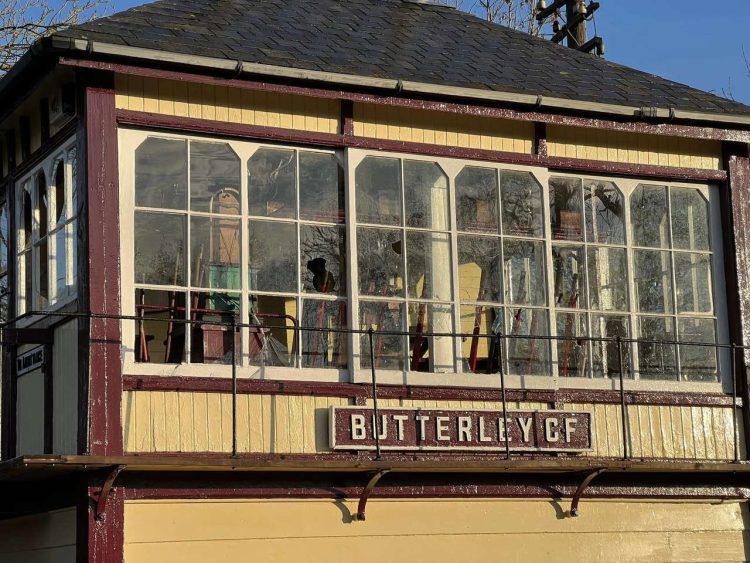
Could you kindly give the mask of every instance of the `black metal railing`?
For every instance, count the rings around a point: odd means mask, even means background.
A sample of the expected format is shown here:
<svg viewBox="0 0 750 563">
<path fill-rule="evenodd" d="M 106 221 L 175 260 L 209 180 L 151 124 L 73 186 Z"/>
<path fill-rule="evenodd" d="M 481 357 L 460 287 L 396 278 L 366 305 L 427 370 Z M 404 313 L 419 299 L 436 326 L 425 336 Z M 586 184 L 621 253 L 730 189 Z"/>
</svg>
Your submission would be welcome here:
<svg viewBox="0 0 750 563">
<path fill-rule="evenodd" d="M 292 368 L 298 368 L 297 356 L 302 352 L 300 347 L 301 335 L 305 333 L 322 333 L 366 337 L 369 349 L 359 353 L 360 367 L 370 371 L 374 421 L 375 457 L 381 459 L 380 435 L 381 431 L 378 400 L 378 367 L 375 339 L 381 337 L 397 337 L 413 339 L 447 338 L 452 339 L 483 339 L 487 341 L 487 348 L 494 357 L 489 358 L 490 373 L 499 377 L 499 397 L 504 420 L 508 419 L 506 350 L 510 341 L 517 340 L 530 340 L 551 343 L 572 342 L 576 345 L 610 344 L 616 347 L 620 421 L 622 432 L 622 459 L 627 460 L 633 458 L 628 435 L 629 423 L 625 384 L 634 374 L 632 362 L 634 346 L 647 345 L 700 348 L 713 351 L 716 360 L 715 367 L 717 382 L 725 359 L 719 360 L 722 353 L 730 357 L 733 443 L 733 462 L 740 462 L 740 449 L 738 415 L 737 354 L 747 354 L 750 346 L 674 340 L 613 337 L 529 335 L 495 333 L 489 334 L 442 332 L 361 329 L 351 329 L 331 327 L 304 327 L 294 320 L 290 326 L 259 322 L 261 315 L 254 315 L 258 322 L 247 323 L 239 322 L 235 312 L 204 310 L 209 316 L 198 319 L 181 318 L 171 315 L 167 318 L 145 317 L 142 310 L 135 315 L 119 315 L 75 312 L 30 312 L 0 324 L 0 345 L 7 347 L 24 343 L 13 332 L 20 334 L 44 318 L 74 320 L 132 322 L 136 324 L 135 336 L 141 330 L 144 322 L 161 322 L 179 325 L 192 330 L 195 325 L 216 327 L 228 331 L 231 335 L 226 353 L 231 371 L 231 384 L 232 456 L 238 456 L 237 433 L 237 421 L 238 369 L 242 355 L 241 340 L 242 330 L 252 331 L 256 334 L 274 330 L 292 331 L 292 353 L 294 360 Z M 505 439 L 505 457 L 510 460 L 513 452 Z M 288 321 L 288 315 L 265 315 L 272 318 Z M 411 366 L 405 353 L 402 369 L 406 371 Z M 263 366 L 263 362 L 254 362 L 250 357 L 249 365 L 253 367 Z M 169 308 L 160 307 L 158 312 L 172 313 Z M 681 373 L 672 373 L 672 380 L 681 378 Z M 551 356 L 547 362 L 552 369 Z M 240 341 L 239 351 L 237 334 Z"/>
</svg>

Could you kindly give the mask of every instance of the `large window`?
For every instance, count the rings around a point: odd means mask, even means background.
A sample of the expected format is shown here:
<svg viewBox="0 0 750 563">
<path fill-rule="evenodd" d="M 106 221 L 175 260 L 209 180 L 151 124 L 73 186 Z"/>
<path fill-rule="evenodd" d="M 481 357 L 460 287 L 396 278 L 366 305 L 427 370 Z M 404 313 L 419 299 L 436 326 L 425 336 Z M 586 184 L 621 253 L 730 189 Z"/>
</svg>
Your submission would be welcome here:
<svg viewBox="0 0 750 563">
<path fill-rule="evenodd" d="M 48 159 L 19 183 L 16 191 L 17 211 L 16 218 L 18 263 L 17 270 L 18 314 L 41 310 L 67 302 L 76 295 L 77 273 L 77 222 L 76 147 L 69 146 Z"/>
<path fill-rule="evenodd" d="M 726 342 L 717 202 L 715 188 L 567 175 L 474 162 L 358 151 L 339 152 L 235 141 L 226 142 L 132 133 L 132 270 L 133 310 L 141 317 L 133 336 L 137 363 L 228 363 L 234 351 L 241 366 L 273 368 L 279 377 L 326 368 L 368 375 L 372 364 L 387 381 L 404 382 L 411 371 L 420 382 L 429 381 L 426 371 L 442 383 L 463 373 L 469 382 L 500 371 L 531 384 L 606 386 L 620 376 L 644 382 L 681 380 L 697 384 L 718 382 L 722 356 L 712 348 L 694 345 Z M 249 325 L 235 335 L 224 325 L 233 322 Z"/>
</svg>

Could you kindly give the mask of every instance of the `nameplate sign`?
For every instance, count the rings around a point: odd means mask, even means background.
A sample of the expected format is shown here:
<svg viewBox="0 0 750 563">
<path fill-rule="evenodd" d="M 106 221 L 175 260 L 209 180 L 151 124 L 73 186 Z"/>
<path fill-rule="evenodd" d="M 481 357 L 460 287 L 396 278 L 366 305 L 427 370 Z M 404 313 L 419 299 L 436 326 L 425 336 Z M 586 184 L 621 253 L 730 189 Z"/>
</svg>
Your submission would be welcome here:
<svg viewBox="0 0 750 563">
<path fill-rule="evenodd" d="M 17 357 L 17 376 L 21 376 L 31 372 L 42 367 L 45 361 L 44 346 L 39 346 Z"/>
<path fill-rule="evenodd" d="M 335 450 L 353 450 L 364 451 L 376 449 L 375 430 L 377 425 L 381 451 L 463 451 L 486 452 L 505 451 L 507 439 L 510 450 L 516 452 L 582 452 L 592 450 L 592 438 L 591 413 L 559 410 L 531 411 L 508 410 L 506 419 L 501 411 L 410 408 L 382 408 L 378 410 L 378 422 L 376 426 L 373 408 L 352 407 L 330 407 L 330 445 Z"/>
</svg>

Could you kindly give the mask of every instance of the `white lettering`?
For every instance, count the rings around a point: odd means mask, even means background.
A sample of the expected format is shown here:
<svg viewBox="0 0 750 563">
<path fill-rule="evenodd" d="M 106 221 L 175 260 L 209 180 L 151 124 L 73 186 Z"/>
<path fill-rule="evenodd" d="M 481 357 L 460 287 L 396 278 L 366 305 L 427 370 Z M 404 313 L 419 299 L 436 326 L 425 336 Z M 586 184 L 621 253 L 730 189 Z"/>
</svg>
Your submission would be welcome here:
<svg viewBox="0 0 750 563">
<path fill-rule="evenodd" d="M 517 418 L 522 434 L 522 441 L 525 443 L 529 443 L 531 439 L 530 435 L 532 426 L 532 417 L 528 417 L 524 418 L 522 417 Z"/>
<path fill-rule="evenodd" d="M 471 417 L 465 416 L 458 416 L 458 441 L 471 441 Z"/>
<path fill-rule="evenodd" d="M 380 430 L 380 435 L 377 437 L 382 440 L 387 438 L 387 418 L 384 414 L 381 418 L 381 422 L 379 430 Z M 375 437 L 377 425 L 376 424 L 376 419 L 373 414 L 372 423 L 373 438 Z"/>
<path fill-rule="evenodd" d="M 365 439 L 366 435 L 365 424 L 365 417 L 362 415 L 353 414 L 351 417 L 351 431 L 353 440 L 361 440 Z"/>
<path fill-rule="evenodd" d="M 486 436 L 485 431 L 484 421 L 484 417 L 480 416 L 478 420 L 479 424 L 479 441 L 482 442 L 488 442 L 492 440 L 491 436 Z"/>
<path fill-rule="evenodd" d="M 545 421 L 545 433 L 546 441 L 550 443 L 556 443 L 559 439 L 559 434 L 558 430 L 559 424 L 556 418 L 546 418 Z"/>
<path fill-rule="evenodd" d="M 426 421 L 430 420 L 430 416 L 418 415 L 417 414 L 416 419 L 420 424 L 419 427 L 419 434 L 418 438 L 421 440 L 425 440 L 426 432 L 425 427 Z"/>
<path fill-rule="evenodd" d="M 575 418 L 565 418 L 565 438 L 567 443 L 570 443 L 571 441 L 572 434 L 574 434 L 576 429 L 576 424 L 577 422 Z"/>
<path fill-rule="evenodd" d="M 509 442 L 513 440 L 508 439 L 506 431 L 506 419 L 498 419 L 498 440 L 504 442 L 507 440 Z"/>
<path fill-rule="evenodd" d="M 442 441 L 450 441 L 450 435 L 446 434 L 449 430 L 447 422 L 449 421 L 449 417 L 442 417 L 438 416 L 436 419 L 436 436 L 437 440 Z"/>
<path fill-rule="evenodd" d="M 404 438 L 404 422 L 408 420 L 408 416 L 404 415 L 394 415 L 393 418 L 396 422 L 397 426 L 398 440 L 403 442 Z"/>
</svg>

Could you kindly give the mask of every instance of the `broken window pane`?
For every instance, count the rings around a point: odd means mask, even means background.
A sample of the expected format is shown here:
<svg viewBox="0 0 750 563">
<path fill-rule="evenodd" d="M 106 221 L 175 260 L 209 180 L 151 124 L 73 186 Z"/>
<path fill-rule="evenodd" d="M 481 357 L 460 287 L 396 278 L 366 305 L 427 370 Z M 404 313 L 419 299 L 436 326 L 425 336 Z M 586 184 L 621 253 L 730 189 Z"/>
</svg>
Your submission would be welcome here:
<svg viewBox="0 0 750 563">
<path fill-rule="evenodd" d="M 500 237 L 458 236 L 458 257 L 459 285 L 460 297 L 462 301 L 478 301 L 501 302 L 501 242 Z"/>
<path fill-rule="evenodd" d="M 662 186 L 649 186 L 639 185 L 633 193 L 630 199 L 631 215 L 634 243 L 638 246 L 661 248 L 669 248 L 669 224 L 667 210 L 667 188 Z"/>
<path fill-rule="evenodd" d="M 634 253 L 634 276 L 637 306 L 640 312 L 661 313 L 672 312 L 672 285 L 670 253 L 666 252 L 637 250 Z"/>
<path fill-rule="evenodd" d="M 300 151 L 299 160 L 300 218 L 306 220 L 340 223 L 344 223 L 344 191 L 343 170 L 336 156 L 332 154 Z"/>
<path fill-rule="evenodd" d="M 346 295 L 346 253 L 345 230 L 339 227 L 334 227 L 307 225 L 300 225 L 301 261 L 301 275 L 303 291 L 311 293 L 319 293 L 337 295 Z"/>
<path fill-rule="evenodd" d="M 250 289 L 254 291 L 283 292 L 297 292 L 297 257 L 297 229 L 294 223 L 264 221 L 253 220 L 249 222 L 249 268 Z"/>
<path fill-rule="evenodd" d="M 606 247 L 597 247 L 589 246 L 587 250 L 588 260 L 588 270 L 590 301 L 590 308 L 605 311 L 628 311 L 628 302 L 626 254 L 625 249 Z"/>
<path fill-rule="evenodd" d="M 581 188 L 581 180 L 572 178 L 552 177 L 549 182 L 550 190 L 550 214 L 552 238 L 560 240 L 583 241 L 583 210 Z"/>
<path fill-rule="evenodd" d="M 539 237 L 543 236 L 542 189 L 530 173 L 503 171 L 501 177 L 502 233 L 506 235 L 518 236 Z"/>
<path fill-rule="evenodd" d="M 136 362 L 178 364 L 184 361 L 186 323 L 185 294 L 181 292 L 135 289 L 136 311 L 136 335 L 135 350 Z"/>
<path fill-rule="evenodd" d="M 620 378 L 620 353 L 616 341 L 592 341 L 593 354 L 592 363 L 594 377 Z M 629 339 L 629 317 L 606 315 L 591 315 L 591 333 L 594 338 L 613 338 Z M 622 349 L 623 377 L 632 377 L 632 371 L 630 367 L 630 343 L 624 341 L 621 345 Z"/>
<path fill-rule="evenodd" d="M 706 346 L 701 346 L 679 345 L 681 369 L 683 378 L 692 381 L 700 381 L 713 382 L 718 380 L 716 348 Z M 681 343 L 685 342 L 709 344 L 716 344 L 715 319 L 681 318 L 678 322 Z"/>
<path fill-rule="evenodd" d="M 431 299 L 447 301 L 452 300 L 452 283 L 450 239 L 449 235 L 440 233 L 408 231 L 406 236 L 408 284 L 408 296 L 424 299 Z"/>
<path fill-rule="evenodd" d="M 639 373 L 641 379 L 672 380 L 677 380 L 675 348 L 674 344 L 663 343 L 659 341 L 676 341 L 674 330 L 674 322 L 672 318 L 656 317 L 638 317 L 638 338 L 649 342 L 638 342 Z"/>
<path fill-rule="evenodd" d="M 135 215 L 134 229 L 135 243 L 135 271 L 134 282 L 144 284 L 171 285 L 186 285 L 185 272 L 185 237 L 186 230 L 185 217 L 181 215 L 151 212 L 137 211 Z"/>
<path fill-rule="evenodd" d="M 190 327 L 191 335 L 191 363 L 224 364 L 231 365 L 234 345 L 235 362 L 239 363 L 241 354 L 241 334 L 239 330 L 233 331 L 231 322 L 239 323 L 241 297 L 239 293 L 221 292 L 192 292 L 190 307 L 192 323 Z"/>
<path fill-rule="evenodd" d="M 190 145 L 190 190 L 191 210 L 196 211 L 234 215 L 240 215 L 240 160 L 228 144 L 208 143 L 192 141 Z"/>
<path fill-rule="evenodd" d="M 547 304 L 544 263 L 544 244 L 535 242 L 505 239 L 503 244 L 504 254 L 504 276 L 505 304 L 540 305 Z"/>
<path fill-rule="evenodd" d="M 404 348 L 406 337 L 399 334 L 378 334 L 379 331 L 393 331 L 404 332 L 403 311 L 404 305 L 396 302 L 360 302 L 360 326 L 362 330 L 372 329 L 376 332 L 372 336 L 372 348 L 370 344 L 370 334 L 363 334 L 360 338 L 360 366 L 368 369 L 373 365 L 370 358 L 374 358 L 374 365 L 376 369 L 387 369 L 402 370 L 405 366 L 405 359 Z"/>
<path fill-rule="evenodd" d="M 241 272 L 240 267 L 241 255 L 240 220 L 216 216 L 207 217 L 203 216 L 191 216 L 191 233 L 192 285 L 198 287 L 232 289 L 241 289 Z"/>
<path fill-rule="evenodd" d="M 566 308 L 585 308 L 586 304 L 585 255 L 584 248 L 579 246 L 553 246 L 554 288 L 554 298 L 557 307 Z"/>
<path fill-rule="evenodd" d="M 509 373 L 513 375 L 550 375 L 550 354 L 549 339 L 532 337 L 549 337 L 548 317 L 546 310 L 539 309 L 517 308 L 506 308 L 507 353 L 506 354 Z"/>
<path fill-rule="evenodd" d="M 614 184 L 610 182 L 586 180 L 584 184 L 585 218 L 586 226 L 586 238 L 588 242 L 592 242 L 608 244 L 625 244 L 625 213 L 623 196 Z"/>
<path fill-rule="evenodd" d="M 559 377 L 588 377 L 590 367 L 589 362 L 588 341 L 584 339 L 579 339 L 575 337 L 588 337 L 588 331 L 586 315 L 573 313 L 559 313 L 556 315 L 557 341 L 556 339 L 557 351 L 558 373 Z"/>
<path fill-rule="evenodd" d="M 296 218 L 296 151 L 292 150 L 269 148 L 259 148 L 248 161 L 248 189 L 249 213 L 256 216 L 285 218 Z"/>
<path fill-rule="evenodd" d="M 498 178 L 497 171 L 493 169 L 466 166 L 455 179 L 457 224 L 459 230 L 495 233 L 499 233 L 499 226 L 497 210 L 498 206 Z"/>
<path fill-rule="evenodd" d="M 141 207 L 149 207 L 185 210 L 186 206 L 188 170 L 187 161 L 187 142 L 183 140 L 166 139 L 155 137 L 150 137 L 136 149 L 135 158 L 135 205 Z"/>
<path fill-rule="evenodd" d="M 357 218 L 358 222 L 391 225 L 401 225 L 401 212 L 402 208 L 401 191 L 401 168 L 399 159 L 376 157 L 366 157 L 356 169 L 356 200 Z"/>
<path fill-rule="evenodd" d="M 297 301 L 296 297 L 257 295 L 250 295 L 250 322 L 251 326 L 248 330 L 250 363 L 254 365 L 295 367 L 299 346 L 299 335 L 295 328 L 299 326 L 297 311 Z"/>
<path fill-rule="evenodd" d="M 347 328 L 347 307 L 345 301 L 329 301 L 310 299 L 304 299 L 302 309 L 301 327 L 315 330 L 301 330 L 302 352 L 302 367 L 308 367 L 345 369 L 348 364 L 348 354 L 347 347 L 348 335 L 344 332 L 333 331 Z"/>
<path fill-rule="evenodd" d="M 712 303 L 712 293 L 711 256 L 706 254 L 684 253 L 674 253 L 677 308 L 677 312 L 709 313 L 713 310 Z"/>
<path fill-rule="evenodd" d="M 437 372 L 455 372 L 454 349 L 454 339 L 450 335 L 454 333 L 453 322 L 452 306 L 439 304 L 415 303 L 410 303 L 408 307 L 409 355 L 410 371 Z M 437 336 L 433 334 L 445 334 L 449 336 Z M 432 336 L 423 335 L 431 332 Z"/>
<path fill-rule="evenodd" d="M 425 228 L 436 230 L 446 230 L 450 228 L 448 197 L 448 180 L 442 170 L 437 164 L 429 162 L 405 160 L 403 164 L 405 209 L 406 213 L 406 226 L 410 227 Z"/>
<path fill-rule="evenodd" d="M 395 296 L 404 294 L 403 280 L 404 280 L 402 250 L 402 232 L 398 230 L 367 228 L 360 228 L 357 233 L 359 288 L 360 293 L 367 295 L 382 296 Z"/>
</svg>

